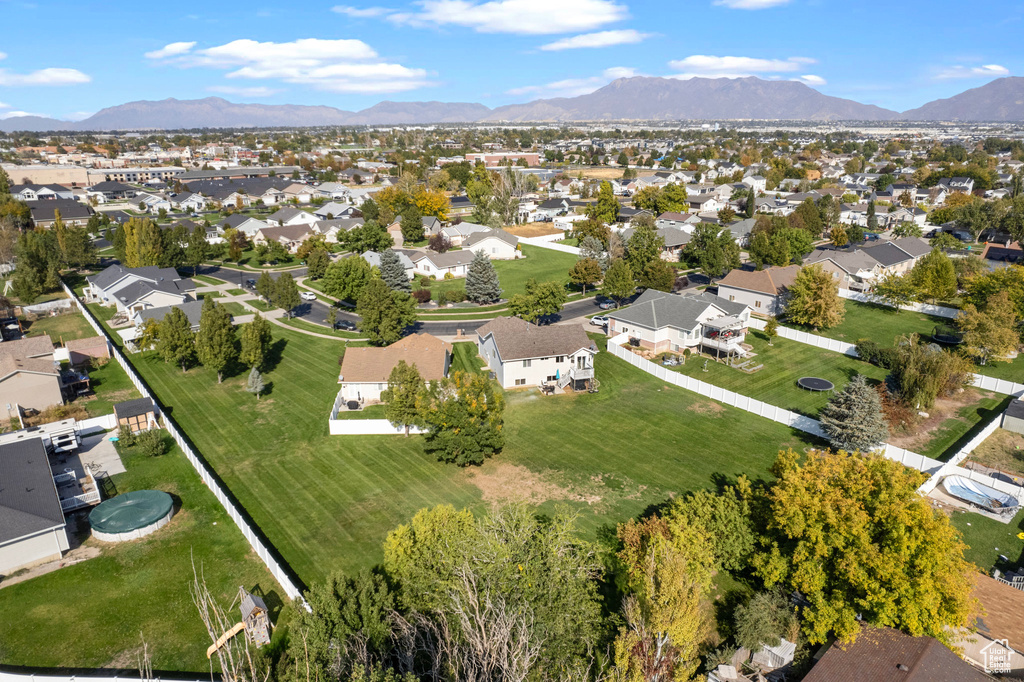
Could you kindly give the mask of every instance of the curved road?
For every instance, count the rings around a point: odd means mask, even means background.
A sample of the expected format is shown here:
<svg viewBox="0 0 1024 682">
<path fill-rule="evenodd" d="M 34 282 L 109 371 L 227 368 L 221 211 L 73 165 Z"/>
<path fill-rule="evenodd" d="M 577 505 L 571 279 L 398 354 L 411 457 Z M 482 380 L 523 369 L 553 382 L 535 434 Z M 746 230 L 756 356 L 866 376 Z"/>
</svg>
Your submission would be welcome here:
<svg viewBox="0 0 1024 682">
<path fill-rule="evenodd" d="M 417 332 L 426 332 L 436 336 L 455 336 L 461 329 L 465 332 L 473 331 L 487 323 L 490 319 L 473 319 L 471 320 L 458 320 L 418 321 L 413 330 Z M 581 318 L 601 312 L 597 301 L 594 297 L 567 303 L 560 314 L 554 317 L 550 322 L 562 322 Z M 210 276 L 233 283 L 237 281 L 239 288 L 244 288 L 245 279 L 257 279 L 260 273 L 219 266 L 200 266 L 198 274 Z M 294 316 L 325 327 L 329 311 L 331 307 L 318 299 L 313 302 L 304 301 L 293 312 Z M 359 316 L 342 308 L 336 308 L 336 319 L 358 324 Z M 291 273 L 293 277 L 305 276 L 307 272 L 305 267 L 283 271 Z M 282 271 L 269 271 L 272 277 L 276 279 Z"/>
</svg>

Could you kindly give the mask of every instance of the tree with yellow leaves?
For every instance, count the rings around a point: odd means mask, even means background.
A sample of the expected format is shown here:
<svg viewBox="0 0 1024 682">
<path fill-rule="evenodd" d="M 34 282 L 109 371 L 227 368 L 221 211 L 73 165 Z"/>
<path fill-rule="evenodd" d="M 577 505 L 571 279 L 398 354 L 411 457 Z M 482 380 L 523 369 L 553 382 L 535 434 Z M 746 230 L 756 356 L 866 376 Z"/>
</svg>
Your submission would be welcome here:
<svg viewBox="0 0 1024 682">
<path fill-rule="evenodd" d="M 447 196 L 440 190 L 419 189 L 414 196 L 414 202 L 421 215 L 426 216 L 433 216 L 442 221 L 447 221 L 450 208 L 450 202 Z"/>
<path fill-rule="evenodd" d="M 913 636 L 931 636 L 949 645 L 958 635 L 958 629 L 967 625 L 973 608 L 974 567 L 962 556 L 966 546 L 946 515 L 934 509 L 917 490 L 928 476 L 880 455 L 812 450 L 801 465 L 801 455 L 791 449 L 781 452 L 771 470 L 776 480 L 766 494 L 767 523 L 762 536 L 765 551 L 753 555 L 752 565 L 767 586 L 799 591 L 810 604 L 802 610 L 803 630 L 812 643 L 822 643 L 832 632 L 842 640 L 853 641 L 860 629 L 859 615 L 870 625 L 895 627 Z"/>
</svg>

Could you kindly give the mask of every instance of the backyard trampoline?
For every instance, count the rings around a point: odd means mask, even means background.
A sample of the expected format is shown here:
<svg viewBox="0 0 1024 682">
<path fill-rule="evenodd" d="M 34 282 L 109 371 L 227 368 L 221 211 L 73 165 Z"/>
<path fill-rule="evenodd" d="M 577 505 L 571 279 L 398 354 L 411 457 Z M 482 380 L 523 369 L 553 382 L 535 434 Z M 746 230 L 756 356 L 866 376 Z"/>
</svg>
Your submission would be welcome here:
<svg viewBox="0 0 1024 682">
<path fill-rule="evenodd" d="M 796 382 L 798 386 L 807 390 L 815 392 L 824 392 L 834 390 L 834 384 L 827 380 L 821 378 L 811 377 L 801 377 Z"/>
<path fill-rule="evenodd" d="M 955 327 L 947 325 L 939 325 L 934 328 L 932 336 L 933 340 L 938 343 L 948 345 L 957 345 L 963 343 L 963 334 Z"/>
<path fill-rule="evenodd" d="M 90 512 L 89 521 L 95 538 L 107 542 L 121 542 L 140 538 L 155 531 L 168 523 L 173 515 L 173 500 L 167 492 L 154 490 L 143 490 L 125 493 L 101 503 Z"/>
</svg>

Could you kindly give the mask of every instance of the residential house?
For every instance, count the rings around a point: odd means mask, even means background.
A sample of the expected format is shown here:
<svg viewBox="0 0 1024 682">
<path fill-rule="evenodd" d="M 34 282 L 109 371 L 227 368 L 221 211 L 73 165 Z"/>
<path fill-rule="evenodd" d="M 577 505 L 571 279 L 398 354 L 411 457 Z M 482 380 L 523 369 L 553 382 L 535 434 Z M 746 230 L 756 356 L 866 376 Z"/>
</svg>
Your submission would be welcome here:
<svg viewBox="0 0 1024 682">
<path fill-rule="evenodd" d="M 132 210 L 141 213 L 157 213 L 162 209 L 169 212 L 173 207 L 169 199 L 162 195 L 144 192 L 140 192 L 128 200 L 128 204 Z"/>
<path fill-rule="evenodd" d="M 346 217 L 356 210 L 355 207 L 345 204 L 341 204 L 333 201 L 324 204 L 316 209 L 312 214 L 321 219 L 327 220 Z"/>
<path fill-rule="evenodd" d="M 972 194 L 974 187 L 974 179 L 967 177 L 953 177 L 951 178 L 944 178 L 939 181 L 938 185 L 944 189 L 949 193 L 958 192 L 962 192 L 968 194 Z"/>
<path fill-rule="evenodd" d="M 428 237 L 438 234 L 442 228 L 442 223 L 436 216 L 423 216 L 421 219 L 424 229 L 424 234 Z"/>
<path fill-rule="evenodd" d="M 477 344 L 479 352 L 503 388 L 511 388 L 552 384 L 564 387 L 571 383 L 574 390 L 581 390 L 589 387 L 594 378 L 593 358 L 598 350 L 580 325 L 535 325 L 516 317 L 500 317 L 492 320 L 477 330 Z"/>
<path fill-rule="evenodd" d="M 55 361 L 52 339 L 46 334 L 35 337 L 29 337 L 0 343 L 0 407 L 5 406 L 7 417 L 17 419 L 18 408 L 41 411 L 51 406 L 63 404 L 63 385 L 58 365 Z"/>
<path fill-rule="evenodd" d="M 448 214 L 450 219 L 470 215 L 475 208 L 475 204 L 470 200 L 468 196 L 453 196 L 449 198 L 450 208 Z"/>
<path fill-rule="evenodd" d="M 187 191 L 172 195 L 169 200 L 172 207 L 176 210 L 190 212 L 195 212 L 203 209 L 206 204 L 206 199 L 200 194 Z"/>
<path fill-rule="evenodd" d="M 294 207 L 288 206 L 280 209 L 267 218 L 267 224 L 272 227 L 288 225 L 311 225 L 318 220 L 314 214 Z"/>
<path fill-rule="evenodd" d="M 343 184 L 339 182 L 325 182 L 315 188 L 314 197 L 327 199 L 333 201 L 346 199 L 348 192 L 348 188 Z"/>
<path fill-rule="evenodd" d="M 657 228 L 678 228 L 682 229 L 685 225 L 690 225 L 699 222 L 699 217 L 689 213 L 665 212 L 657 216 L 656 223 Z"/>
<path fill-rule="evenodd" d="M 567 214 L 570 210 L 570 202 L 568 198 L 561 197 L 547 200 L 539 203 L 530 218 L 531 222 L 539 221 L 548 222 L 552 221 L 555 217 Z"/>
<path fill-rule="evenodd" d="M 615 222 L 625 225 L 637 218 L 643 216 L 653 217 L 653 214 L 649 211 L 645 209 L 639 209 L 627 206 L 620 206 L 618 210 Z"/>
<path fill-rule="evenodd" d="M 795 264 L 783 267 L 771 267 L 758 271 L 734 269 L 718 282 L 718 297 L 746 305 L 756 314 L 771 316 L 780 315 L 784 311 L 788 287 L 792 285 L 801 266 Z"/>
<path fill-rule="evenodd" d="M 361 218 L 343 218 L 345 219 L 320 220 L 312 224 L 311 228 L 314 232 L 323 236 L 326 242 L 331 243 L 336 243 L 339 239 L 339 235 L 363 225 L 365 221 Z"/>
<path fill-rule="evenodd" d="M 839 288 L 857 292 L 866 292 L 880 275 L 882 269 L 879 262 L 858 248 L 835 249 L 831 248 L 818 248 L 804 259 L 804 265 L 821 265 L 824 270 L 832 274 L 839 282 Z"/>
<path fill-rule="evenodd" d="M 303 241 L 317 233 L 310 224 L 301 223 L 261 228 L 253 237 L 254 244 L 268 244 L 275 241 L 283 245 L 289 253 L 295 253 Z"/>
<path fill-rule="evenodd" d="M 432 276 L 442 280 L 446 275 L 453 277 L 464 277 L 468 272 L 468 268 L 474 257 L 474 253 L 466 250 L 450 251 L 441 254 L 428 250 L 415 252 L 410 257 L 414 265 L 414 273 L 423 275 Z"/>
<path fill-rule="evenodd" d="M 58 211 L 63 223 L 68 226 L 85 226 L 93 213 L 92 208 L 75 200 L 59 199 L 44 199 L 27 202 L 34 227 L 50 228 L 54 225 Z"/>
<path fill-rule="evenodd" d="M 806 676 L 802 677 L 804 682 L 837 682 L 851 680 L 864 682 L 992 682 L 992 677 L 975 668 L 937 640 L 926 636 L 914 637 L 894 629 L 865 626 L 852 643 L 833 642 L 822 654 L 817 654 L 818 661 Z"/>
<path fill-rule="evenodd" d="M 234 229 L 245 235 L 248 239 L 252 239 L 262 229 L 269 227 L 268 223 L 241 213 L 235 213 L 226 217 L 219 225 L 222 233 L 228 229 Z"/>
<path fill-rule="evenodd" d="M 86 196 L 90 198 L 96 198 L 99 203 L 122 200 L 132 198 L 137 194 L 137 190 L 133 187 L 116 181 L 103 181 L 86 188 Z"/>
<path fill-rule="evenodd" d="M 345 402 L 355 401 L 361 404 L 380 402 L 382 391 L 387 390 L 390 373 L 401 360 L 417 368 L 422 379 L 428 382 L 442 379 L 448 376 L 452 355 L 452 345 L 429 334 L 421 333 L 410 335 L 389 346 L 381 348 L 373 347 L 347 348 L 343 357 L 338 381 L 341 386 L 339 394 Z"/>
<path fill-rule="evenodd" d="M 764 193 L 766 190 L 766 178 L 759 175 L 751 175 L 743 178 L 741 182 L 754 190 L 758 194 Z"/>
<path fill-rule="evenodd" d="M 719 199 L 715 194 L 709 193 L 695 195 L 687 198 L 688 204 L 691 210 L 696 213 L 716 212 L 724 208 L 726 204 Z"/>
<path fill-rule="evenodd" d="M 467 222 L 461 222 L 441 229 L 441 233 L 448 237 L 452 246 L 458 247 L 462 247 L 466 238 L 477 232 L 488 232 L 491 228 L 486 226 Z"/>
<path fill-rule="evenodd" d="M 302 204 L 309 204 L 315 192 L 313 188 L 302 183 L 297 183 L 293 182 L 282 189 L 284 195 L 285 201 L 290 201 L 295 200 Z"/>
<path fill-rule="evenodd" d="M 69 361 L 72 366 L 84 365 L 90 363 L 92 359 L 107 359 L 111 357 L 109 343 L 105 336 L 94 336 L 78 339 L 68 340 L 65 345 L 69 355 Z"/>
<path fill-rule="evenodd" d="M 160 268 L 153 265 L 139 268 L 129 268 L 119 265 L 111 265 L 102 271 L 86 278 L 87 284 L 84 291 L 87 302 L 97 302 L 103 305 L 115 305 L 119 311 L 127 311 L 129 316 L 141 310 L 179 304 L 193 300 L 195 286 L 191 279 L 183 278 L 172 268 Z"/>
<path fill-rule="evenodd" d="M 27 202 L 42 200 L 47 200 L 60 199 L 74 201 L 75 197 L 73 190 L 64 186 L 55 184 L 18 184 L 9 186 L 9 193 L 19 200 Z"/>
<path fill-rule="evenodd" d="M 464 249 L 474 252 L 482 251 L 492 260 L 509 260 L 519 258 L 521 254 L 518 249 L 519 238 L 501 229 L 492 229 L 483 231 L 476 231 L 463 238 L 462 245 Z"/>
<path fill-rule="evenodd" d="M 741 346 L 744 342 L 751 310 L 749 306 L 707 293 L 674 294 L 648 289 L 630 307 L 609 313 L 608 331 L 610 335 L 627 334 L 632 344 L 655 351 L 678 351 L 697 348 L 708 352 L 743 355 Z"/>
<path fill-rule="evenodd" d="M 660 254 L 660 259 L 670 262 L 679 262 L 683 248 L 688 244 L 691 238 L 691 234 L 683 229 L 676 227 L 662 227 L 658 226 L 657 233 L 664 239 L 664 246 Z M 628 242 L 634 232 L 634 228 L 627 228 L 621 232 L 621 237 L 624 242 Z"/>
<path fill-rule="evenodd" d="M 1007 573 L 1007 578 L 995 578 L 979 573 L 975 578 L 975 585 L 972 595 L 979 607 L 974 615 L 973 630 L 965 631 L 956 644 L 961 648 L 964 659 L 978 667 L 994 669 L 998 660 L 1004 662 L 1005 666 L 1000 666 L 1007 677 L 1017 679 L 1024 679 L 1024 591 L 1018 589 L 1024 582 L 1015 579 L 1015 575 Z"/>
<path fill-rule="evenodd" d="M 399 250 L 395 250 L 399 257 L 401 263 L 406 272 L 407 277 L 411 280 L 414 275 L 415 266 L 409 256 L 407 252 Z M 367 251 L 362 254 L 362 257 L 370 266 L 379 268 L 381 264 L 381 253 L 373 251 Z"/>
<path fill-rule="evenodd" d="M 61 502 L 43 441 L 39 437 L 6 443 L 0 446 L 0 519 L 0 575 L 9 575 L 17 571 L 50 561 L 58 560 L 70 548 Z"/>
</svg>

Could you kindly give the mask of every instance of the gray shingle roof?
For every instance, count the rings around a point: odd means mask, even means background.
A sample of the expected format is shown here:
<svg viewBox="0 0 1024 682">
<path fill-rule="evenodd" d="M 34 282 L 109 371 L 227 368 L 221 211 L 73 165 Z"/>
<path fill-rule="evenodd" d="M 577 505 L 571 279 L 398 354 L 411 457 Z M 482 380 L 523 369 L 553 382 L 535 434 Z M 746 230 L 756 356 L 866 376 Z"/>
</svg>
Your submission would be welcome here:
<svg viewBox="0 0 1024 682">
<path fill-rule="evenodd" d="M 132 400 L 114 404 L 113 410 L 118 419 L 144 415 L 155 410 L 154 402 L 149 398 L 140 398 Z"/>
<path fill-rule="evenodd" d="M 156 266 L 148 266 L 136 268 L 130 268 L 120 265 L 111 265 L 100 272 L 86 278 L 88 282 L 103 289 L 108 288 L 126 275 L 131 274 L 137 277 L 155 282 L 164 281 L 171 281 L 181 279 L 177 272 L 172 268 L 160 268 Z"/>
<path fill-rule="evenodd" d="M 489 238 L 497 238 L 515 248 L 518 244 L 518 238 L 501 229 L 493 229 L 485 231 L 475 232 L 464 239 L 463 246 L 472 250 L 473 245 Z"/>
<path fill-rule="evenodd" d="M 489 322 L 477 330 L 480 340 L 492 336 L 502 362 L 573 354 L 583 348 L 590 348 L 592 343 L 580 324 L 545 326 L 534 325 L 516 317 L 500 317 Z"/>
<path fill-rule="evenodd" d="M 684 330 L 691 330 L 699 326 L 698 318 L 710 307 L 715 306 L 728 315 L 739 315 L 748 307 L 743 304 L 729 301 L 714 295 L 705 293 L 698 295 L 680 295 L 648 289 L 630 306 L 626 309 L 609 313 L 608 317 L 623 322 L 637 325 L 650 329 L 657 329 L 668 327 Z"/>
<path fill-rule="evenodd" d="M 94 213 L 90 207 L 75 200 L 63 199 L 46 199 L 42 200 L 24 202 L 30 207 L 32 221 L 51 221 L 55 219 L 55 211 L 59 210 L 63 220 L 78 220 L 87 219 Z"/>
<path fill-rule="evenodd" d="M 182 310 L 192 327 L 198 327 L 201 316 L 203 301 L 188 301 L 174 306 L 164 306 L 142 310 L 137 313 L 138 317 L 143 321 L 152 319 L 159 323 L 169 313 L 172 308 L 178 308 Z"/>
<path fill-rule="evenodd" d="M 0 445 L 0 543 L 63 525 L 65 521 L 42 439 L 34 438 Z"/>
</svg>

